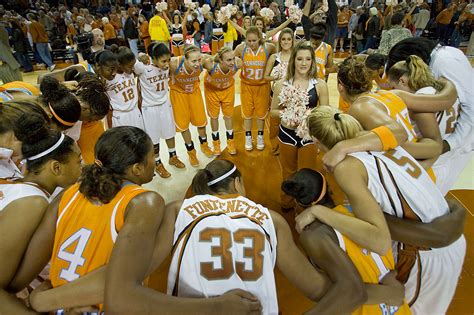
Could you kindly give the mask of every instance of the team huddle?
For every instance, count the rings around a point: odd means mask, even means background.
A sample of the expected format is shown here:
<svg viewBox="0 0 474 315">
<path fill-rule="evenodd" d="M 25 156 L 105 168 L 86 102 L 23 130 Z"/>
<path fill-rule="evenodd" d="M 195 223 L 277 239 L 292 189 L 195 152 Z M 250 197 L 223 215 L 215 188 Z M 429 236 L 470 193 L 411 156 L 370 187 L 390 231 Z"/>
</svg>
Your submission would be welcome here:
<svg viewBox="0 0 474 315">
<path fill-rule="evenodd" d="M 276 45 L 265 40 L 258 26 L 245 28 L 245 41 L 234 49 L 224 46 L 212 56 L 203 55 L 197 46 L 184 47 L 183 56 L 173 57 L 166 43 L 151 43 L 147 56 L 139 61 L 129 48 L 119 47 L 95 52 L 85 67 L 77 66 L 40 77 L 40 89 L 22 82 L 2 86 L 0 113 L 0 256 L 0 314 L 29 314 L 35 312 L 137 314 L 142 313 L 279 314 L 274 268 L 278 268 L 290 282 L 315 303 L 309 314 L 445 314 L 454 295 L 466 252 L 466 243 L 463 233 L 465 210 L 457 201 L 444 197 L 472 156 L 472 92 L 451 73 L 460 70 L 473 73 L 468 61 L 453 48 L 438 46 L 425 39 L 408 39 L 394 46 L 387 59 L 377 55 L 356 55 L 335 66 L 329 56 L 330 49 L 322 42 L 324 27 L 315 25 L 307 41 L 296 41 L 293 30 L 282 29 Z M 166 204 L 158 192 L 141 187 L 152 180 L 156 171 L 163 178 L 171 176 L 159 157 L 161 138 L 167 142 L 170 166 L 186 168 L 175 152 L 175 133 L 182 133 L 191 166 L 200 166 L 189 125 L 197 127 L 201 151 L 210 158 L 221 155 L 218 117 L 223 112 L 226 146 L 230 155 L 265 149 L 264 124 L 269 119 L 273 154 L 279 155 L 283 179 L 280 193 L 282 212 L 295 211 L 300 250 L 293 239 L 292 229 L 282 215 L 246 197 L 245 178 L 233 162 L 218 158 L 196 172 L 187 199 Z M 244 148 L 235 147 L 233 125 L 236 75 L 240 72 L 241 113 L 245 130 Z M 145 286 L 149 276 L 171 255 L 166 295 Z M 340 96 L 339 109 L 329 104 L 329 92 L 325 79 L 328 72 L 337 72 L 337 86 Z M 212 149 L 206 135 L 208 118 L 211 124 Z M 252 137 L 253 119 L 257 126 L 257 138 Z M 34 279 L 50 277 L 38 287 Z M 453 57 L 450 69 L 446 64 L 447 56 Z"/>
</svg>

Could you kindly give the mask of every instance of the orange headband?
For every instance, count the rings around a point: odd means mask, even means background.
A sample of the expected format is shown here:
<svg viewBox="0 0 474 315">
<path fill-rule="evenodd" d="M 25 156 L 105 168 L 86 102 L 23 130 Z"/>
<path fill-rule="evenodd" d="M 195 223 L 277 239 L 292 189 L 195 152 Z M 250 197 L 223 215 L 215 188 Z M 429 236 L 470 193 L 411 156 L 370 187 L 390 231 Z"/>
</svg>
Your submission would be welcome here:
<svg viewBox="0 0 474 315">
<path fill-rule="evenodd" d="M 316 205 L 317 203 L 323 199 L 326 194 L 327 190 L 327 183 L 324 175 L 318 171 L 315 172 L 318 172 L 320 174 L 323 180 L 323 185 L 320 196 L 313 202 L 312 201 L 312 205 Z"/>
<path fill-rule="evenodd" d="M 50 111 L 54 118 L 60 122 L 62 124 L 70 127 L 75 125 L 75 122 L 68 122 L 62 119 L 56 114 L 54 110 L 50 104 L 48 104 Z"/>
</svg>

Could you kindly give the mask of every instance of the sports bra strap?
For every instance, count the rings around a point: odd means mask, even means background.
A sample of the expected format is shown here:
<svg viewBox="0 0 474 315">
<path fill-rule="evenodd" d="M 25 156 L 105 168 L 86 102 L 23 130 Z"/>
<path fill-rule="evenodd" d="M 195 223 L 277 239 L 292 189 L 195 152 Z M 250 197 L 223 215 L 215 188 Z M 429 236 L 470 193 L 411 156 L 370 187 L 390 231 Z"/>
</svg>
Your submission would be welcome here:
<svg viewBox="0 0 474 315">
<path fill-rule="evenodd" d="M 176 74 L 175 72 L 176 76 L 179 72 L 184 63 L 184 61 L 185 57 L 183 56 L 180 62 L 178 58 L 178 66 L 176 70 Z"/>
<path fill-rule="evenodd" d="M 214 74 L 215 71 L 218 65 L 217 61 L 215 64 L 214 62 L 214 65 L 210 73 L 210 75 Z"/>
</svg>

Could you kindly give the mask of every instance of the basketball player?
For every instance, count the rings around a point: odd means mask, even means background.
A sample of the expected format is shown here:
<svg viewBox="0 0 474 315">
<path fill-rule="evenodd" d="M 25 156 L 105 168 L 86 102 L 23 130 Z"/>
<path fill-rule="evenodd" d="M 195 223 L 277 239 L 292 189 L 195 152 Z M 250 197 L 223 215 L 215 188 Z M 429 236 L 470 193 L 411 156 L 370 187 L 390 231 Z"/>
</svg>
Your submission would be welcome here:
<svg viewBox="0 0 474 315">
<path fill-rule="evenodd" d="M 231 48 L 227 47 L 222 47 L 215 56 L 213 61 L 207 59 L 202 66 L 207 70 L 204 79 L 204 89 L 208 115 L 211 121 L 212 137 L 215 157 L 221 154 L 219 130 L 218 119 L 220 110 L 222 112 L 226 128 L 227 147 L 229 154 L 233 155 L 237 154 L 234 139 L 232 118 L 233 118 L 235 94 L 235 83 L 234 76 L 242 66 L 242 62 L 240 58 L 235 57 Z"/>
<path fill-rule="evenodd" d="M 311 312 L 322 314 L 340 314 L 350 311 L 363 302 L 363 288 L 358 277 L 353 277 L 349 274 L 342 280 L 348 289 L 344 299 L 337 302 L 335 298 L 324 300 L 325 289 L 328 284 L 328 279 L 313 268 L 294 243 L 288 224 L 280 215 L 246 198 L 244 183 L 239 171 L 234 164 L 226 160 L 214 160 L 196 174 L 192 183 L 192 189 L 196 196 L 185 200 L 178 209 L 174 233 L 174 250 L 168 278 L 168 293 L 181 297 L 209 297 L 218 295 L 230 289 L 239 288 L 245 289 L 258 298 L 262 304 L 262 314 L 278 314 L 278 305 L 273 268 L 277 265 L 284 275 L 308 297 L 318 302 Z"/>
<path fill-rule="evenodd" d="M 385 72 L 385 68 L 387 57 L 381 54 L 376 53 L 367 56 L 365 60 L 365 64 L 367 68 L 373 71 L 373 79 L 377 86 L 377 90 L 381 89 L 384 90 L 390 90 L 393 88 L 388 81 L 388 78 Z"/>
<path fill-rule="evenodd" d="M 284 28 L 281 32 L 278 38 L 278 53 L 271 55 L 265 69 L 265 78 L 267 81 L 271 81 L 271 95 L 273 98 L 273 91 L 275 86 L 275 82 L 282 79 L 286 76 L 289 59 L 295 42 L 293 32 L 290 28 Z M 271 115 L 270 118 L 270 140 L 272 144 L 272 152 L 275 156 L 279 154 L 279 143 L 277 137 L 279 129 L 280 119 Z"/>
<path fill-rule="evenodd" d="M 132 71 L 134 65 L 136 60 L 132 51 L 128 48 L 123 46 L 117 47 L 113 45 L 115 60 L 110 54 L 110 52 L 102 51 L 96 54 L 96 62 L 100 66 L 102 62 L 106 65 L 100 67 L 104 70 L 109 70 L 109 73 L 98 73 L 106 79 L 107 91 L 110 99 L 112 110 L 108 117 L 108 124 L 109 128 L 119 126 L 133 126 L 144 129 L 143 117 L 138 106 L 138 100 L 139 96 L 135 78 Z M 110 70 L 107 64 L 110 64 L 113 71 Z"/>
<path fill-rule="evenodd" d="M 323 41 L 325 37 L 326 33 L 326 28 L 325 24 L 319 23 L 314 25 L 311 29 L 311 43 L 313 47 L 316 60 L 318 66 L 317 77 L 318 78 L 323 80 L 327 80 L 329 73 L 337 71 L 337 66 L 334 65 L 333 58 L 333 51 L 331 46 Z"/>
<path fill-rule="evenodd" d="M 202 70 L 202 56 L 198 47 L 194 46 L 188 46 L 184 51 L 184 57 L 175 57 L 171 59 L 170 66 L 171 81 L 170 88 L 170 97 L 177 130 L 182 134 L 188 153 L 191 166 L 198 166 L 199 164 L 189 128 L 190 123 L 197 127 L 198 131 L 201 150 L 207 157 L 213 157 L 213 152 L 208 145 L 206 131 L 207 120 L 204 107 L 200 86 L 200 81 L 199 77 Z"/>
<path fill-rule="evenodd" d="M 400 61 L 393 65 L 388 72 L 388 78 L 393 87 L 402 90 L 418 94 L 427 94 L 432 95 L 438 93 L 442 87 L 439 81 L 434 78 L 428 66 L 417 55 L 412 55 L 405 61 Z M 436 184 L 444 196 L 449 190 L 457 179 L 462 169 L 463 165 L 462 161 L 466 158 L 466 154 L 463 154 L 461 150 L 452 150 L 442 154 L 436 161 L 433 167 L 437 180 Z M 440 137 L 444 140 L 455 131 L 457 124 L 457 119 L 459 116 L 460 106 L 457 100 L 453 106 L 436 113 L 436 120 L 426 128 L 441 132 Z M 430 115 L 435 115 L 432 113 L 420 113 L 412 111 L 409 116 Z M 434 109 L 438 104 L 433 104 L 432 108 Z"/>
<path fill-rule="evenodd" d="M 50 196 L 57 187 L 66 187 L 76 181 L 80 174 L 81 167 L 80 150 L 71 138 L 58 131 L 47 129 L 47 125 L 43 119 L 39 119 L 34 115 L 23 115 L 22 120 L 17 122 L 17 126 L 11 128 L 18 128 L 22 133 L 22 154 L 26 161 L 26 167 L 27 171 L 24 178 L 16 181 L 9 181 L 0 179 L 0 211 L 1 215 L 0 226 L 2 233 L 0 239 L 0 254 L 2 258 L 0 262 L 0 314 L 24 314 L 29 312 L 25 304 L 13 295 L 9 294 L 6 290 L 16 273 L 31 237 L 38 226 L 46 211 Z M 11 123 L 3 114 L 0 118 L 2 129 Z M 29 283 L 25 283 L 23 287 L 18 287 L 16 291 L 23 289 Z"/>
<path fill-rule="evenodd" d="M 372 82 L 371 73 L 367 71 L 364 62 L 350 56 L 339 65 L 338 78 L 338 90 L 340 94 L 350 105 L 348 113 L 357 119 L 365 129 L 375 131 L 353 139 L 341 142 L 323 156 L 323 161 L 327 170 L 333 170 L 337 163 L 343 159 L 346 154 L 366 150 L 387 150 L 395 147 L 387 146 L 394 143 L 402 145 L 416 159 L 423 160 L 435 157 L 441 153 L 440 146 L 435 140 L 426 138 L 421 141 L 417 141 L 413 126 L 410 121 L 404 99 L 414 103 L 420 101 L 442 101 L 447 98 L 451 101 L 456 100 L 452 96 L 446 97 L 413 95 L 403 91 L 379 91 L 375 93 L 370 93 Z M 387 144 L 385 136 L 394 141 Z"/>
<path fill-rule="evenodd" d="M 394 263 L 392 254 L 381 256 L 363 249 L 345 236 L 323 224 L 319 220 L 315 220 L 312 224 L 303 231 L 300 237 L 307 253 L 311 256 L 311 261 L 320 267 L 334 279 L 347 276 L 338 267 L 338 260 L 334 260 L 330 255 L 322 257 L 323 248 L 332 246 L 332 253 L 339 250 L 331 243 L 336 242 L 349 256 L 365 282 L 369 300 L 359 310 L 358 314 L 386 314 L 386 310 L 391 309 L 391 314 L 400 314 L 408 309 L 391 307 L 370 301 L 374 289 L 380 289 L 368 283 L 378 284 L 382 274 L 394 269 Z M 447 199 L 450 209 L 450 213 L 435 219 L 429 223 L 423 223 L 401 219 L 384 213 L 393 239 L 403 239 L 408 242 L 424 243 L 424 245 L 436 248 L 443 247 L 456 240 L 462 235 L 466 211 L 455 199 Z M 345 215 L 353 216 L 351 207 L 339 205 L 335 207 L 326 180 L 322 174 L 310 169 L 302 169 L 282 184 L 282 188 L 288 195 L 292 195 L 302 207 L 306 208 L 315 205 L 325 206 Z M 334 284 L 334 290 L 338 295 L 344 289 L 335 287 L 339 285 L 337 279 Z M 368 304 L 380 304 L 378 305 L 366 305 Z"/>
<path fill-rule="evenodd" d="M 185 168 L 185 165 L 181 162 L 177 156 L 175 146 L 175 136 L 176 132 L 174 119 L 171 104 L 168 94 L 170 51 L 166 45 L 162 43 L 154 43 L 148 48 L 149 56 L 154 64 L 146 65 L 137 61 L 134 66 L 134 73 L 138 75 L 141 89 L 142 101 L 142 111 L 145 130 L 151 138 L 154 144 L 156 171 L 162 178 L 167 178 L 172 175 L 165 169 L 159 155 L 160 149 L 160 139 L 165 139 L 168 147 L 169 155 L 169 164 L 179 169 Z"/>
<path fill-rule="evenodd" d="M 278 118 L 285 107 L 291 105 L 281 103 L 280 98 L 280 94 L 286 90 L 295 87 L 306 91 L 309 98 L 307 109 L 314 108 L 319 105 L 329 105 L 329 97 L 328 88 L 324 80 L 319 79 L 315 79 L 317 71 L 317 66 L 311 44 L 303 40 L 296 45 L 292 52 L 289 62 L 287 74 L 284 81 L 280 81 L 275 84 L 275 91 L 272 101 L 272 116 Z M 296 129 L 299 125 L 294 125 L 290 122 L 282 119 L 279 128 L 278 137 L 279 141 L 282 176 L 284 180 L 299 169 L 306 167 L 315 169 L 317 166 L 315 157 L 317 153 L 311 140 L 304 140 L 296 134 Z M 295 207 L 293 198 L 283 193 L 281 195 L 281 205 L 283 209 L 290 209 Z"/>
<path fill-rule="evenodd" d="M 257 121 L 258 134 L 257 139 L 257 150 L 263 150 L 265 145 L 263 136 L 265 119 L 268 113 L 270 101 L 270 84 L 265 80 L 264 75 L 265 68 L 270 55 L 276 52 L 276 47 L 272 44 L 266 44 L 263 39 L 261 31 L 256 27 L 250 27 L 246 32 L 246 37 L 245 42 L 237 46 L 234 52 L 236 57 L 241 57 L 243 64 L 241 72 L 241 89 L 242 115 L 244 119 L 246 140 L 245 141 L 245 149 L 250 152 L 253 148 L 251 131 L 252 125 L 252 119 L 255 117 Z"/>
<path fill-rule="evenodd" d="M 390 248 L 390 233 L 381 211 L 400 218 L 422 222 L 429 222 L 449 212 L 449 208 L 441 193 L 421 165 L 400 146 L 395 145 L 394 149 L 379 152 L 371 151 L 352 153 L 337 166 L 334 173 L 337 182 L 347 196 L 355 217 L 349 217 L 327 208 L 318 206 L 309 208 L 296 219 L 300 231 L 315 218 L 331 226 L 361 246 L 380 255 L 385 255 Z M 464 235 L 449 245 L 435 249 L 427 247 L 421 243 L 414 243 L 399 239 L 396 248 L 398 279 L 406 286 L 406 297 L 413 312 L 417 314 L 445 314 L 454 294 L 464 258 L 466 247 Z M 355 137 L 364 130 L 357 120 L 351 116 L 331 107 L 319 107 L 314 109 L 308 119 L 308 124 L 311 136 L 318 139 L 320 148 L 326 151 L 341 141 Z M 385 141 L 393 141 L 388 134 L 383 134 Z"/>
<path fill-rule="evenodd" d="M 113 313 L 152 313 L 159 309 L 166 313 L 182 314 L 197 310 L 211 314 L 218 314 L 224 310 L 237 313 L 254 314 L 260 311 L 260 303 L 251 295 L 241 291 L 228 293 L 218 297 L 206 299 L 176 299 L 129 281 L 133 277 L 143 277 L 138 283 L 142 283 L 147 274 L 151 273 L 167 256 L 171 247 L 171 237 L 169 241 L 158 231 L 163 220 L 174 217 L 165 213 L 163 200 L 159 194 L 142 188 L 141 185 L 152 180 L 155 166 L 155 156 L 151 139 L 144 131 L 136 127 L 120 126 L 106 131 L 99 140 L 96 146 L 96 160 L 94 164 L 85 167 L 78 183 L 72 186 L 56 199 L 33 237 L 15 282 L 29 278 L 51 258 L 51 281 L 54 287 L 70 287 L 75 283 L 97 276 L 86 289 L 79 290 L 76 286 L 76 298 L 71 301 L 71 290 L 68 291 L 68 299 L 58 293 L 45 310 L 51 310 L 50 306 L 63 307 L 87 306 L 104 302 L 104 282 L 105 284 L 105 311 Z M 153 251 L 158 247 L 158 254 Z M 36 305 L 36 297 L 32 302 Z M 172 221 L 168 226 L 173 227 Z"/>
</svg>

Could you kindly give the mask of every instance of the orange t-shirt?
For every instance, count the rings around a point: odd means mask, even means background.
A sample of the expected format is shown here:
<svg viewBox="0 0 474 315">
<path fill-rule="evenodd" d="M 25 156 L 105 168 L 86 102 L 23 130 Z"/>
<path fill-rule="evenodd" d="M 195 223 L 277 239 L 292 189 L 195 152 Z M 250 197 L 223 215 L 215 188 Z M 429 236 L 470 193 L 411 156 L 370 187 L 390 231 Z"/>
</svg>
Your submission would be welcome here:
<svg viewBox="0 0 474 315">
<path fill-rule="evenodd" d="M 34 21 L 30 24 L 29 29 L 29 31 L 32 37 L 33 43 L 48 43 L 49 39 L 44 27 L 42 24 L 36 21 Z"/>
<path fill-rule="evenodd" d="M 104 25 L 104 38 L 105 40 L 114 39 L 117 37 L 114 27 L 112 24 L 109 23 Z"/>
</svg>

